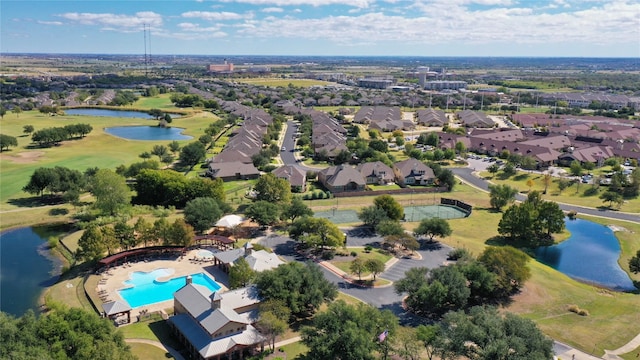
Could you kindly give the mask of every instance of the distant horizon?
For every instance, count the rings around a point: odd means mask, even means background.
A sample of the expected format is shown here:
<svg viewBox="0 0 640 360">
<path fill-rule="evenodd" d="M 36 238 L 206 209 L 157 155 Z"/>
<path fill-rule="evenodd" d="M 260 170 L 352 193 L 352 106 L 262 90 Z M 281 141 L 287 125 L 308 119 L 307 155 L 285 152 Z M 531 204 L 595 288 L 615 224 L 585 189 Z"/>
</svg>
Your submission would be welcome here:
<svg viewBox="0 0 640 360">
<path fill-rule="evenodd" d="M 421 57 L 625 58 L 640 58 L 640 3 L 636 0 L 314 0 L 169 0 L 156 1 L 133 0 L 2 0 L 0 16 L 0 53 L 112 54 L 131 55 L 148 53 L 171 55 L 231 56 L 237 54 L 256 54 L 247 56 L 352 56 Z"/>
<path fill-rule="evenodd" d="M 635 57 L 631 56 L 611 56 L 607 57 L 591 56 L 537 56 L 533 55 L 529 56 L 512 56 L 506 55 L 502 56 L 452 55 L 434 55 L 430 56 L 426 55 L 327 55 L 295 54 L 283 54 L 279 55 L 265 54 L 184 54 L 180 53 L 170 54 L 152 54 L 148 53 L 147 55 L 156 56 L 183 56 L 206 57 L 298 57 L 321 58 L 417 58 L 437 58 L 444 59 L 449 58 L 453 59 L 460 58 L 468 58 L 489 59 L 493 58 L 508 59 L 603 59 L 640 59 L 640 56 Z M 0 52 L 0 56 L 11 55 L 84 55 L 123 56 L 144 56 L 144 53 L 85 53 L 25 52 Z"/>
</svg>

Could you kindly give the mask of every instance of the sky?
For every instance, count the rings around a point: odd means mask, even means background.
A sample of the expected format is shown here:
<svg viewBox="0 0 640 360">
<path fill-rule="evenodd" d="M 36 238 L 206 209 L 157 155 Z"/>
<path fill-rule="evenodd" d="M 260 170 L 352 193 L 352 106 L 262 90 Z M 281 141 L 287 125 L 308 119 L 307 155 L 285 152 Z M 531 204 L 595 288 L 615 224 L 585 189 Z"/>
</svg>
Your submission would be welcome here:
<svg viewBox="0 0 640 360">
<path fill-rule="evenodd" d="M 640 57 L 640 1 L 636 0 L 215 0 L 108 0 L 65 0 L 1 0 L 0 5 L 0 53 L 15 53 L 145 54 L 145 28 L 148 29 L 147 52 L 152 54 L 217 55 L 428 56 L 563 57 Z"/>
</svg>

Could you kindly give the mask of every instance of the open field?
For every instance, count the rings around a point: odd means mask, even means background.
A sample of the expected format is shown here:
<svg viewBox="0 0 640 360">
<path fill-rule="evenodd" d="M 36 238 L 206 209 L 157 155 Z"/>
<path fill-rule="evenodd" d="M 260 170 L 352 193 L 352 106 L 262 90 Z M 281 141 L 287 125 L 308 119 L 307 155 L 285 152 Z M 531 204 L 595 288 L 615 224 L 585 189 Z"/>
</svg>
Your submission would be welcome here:
<svg viewBox="0 0 640 360">
<path fill-rule="evenodd" d="M 18 115 L 5 115 L 2 121 L 2 134 L 17 136 L 18 146 L 0 154 L 0 169 L 2 180 L 0 187 L 0 210 L 9 210 L 17 208 L 10 200 L 32 197 L 21 190 L 35 169 L 42 167 L 62 166 L 83 171 L 89 167 L 114 168 L 121 164 L 129 164 L 140 160 L 137 155 L 145 151 L 150 151 L 155 144 L 167 144 L 171 141 L 134 141 L 111 136 L 103 131 L 104 127 L 131 125 L 155 125 L 156 121 L 141 119 L 83 116 L 59 116 L 51 117 L 36 111 L 28 111 Z M 93 131 L 83 139 L 67 141 L 58 146 L 47 148 L 30 148 L 30 137 L 22 136 L 22 127 L 27 124 L 33 125 L 37 131 L 43 128 L 61 126 L 77 123 L 90 123 L 93 127 Z M 196 139 L 203 134 L 207 125 L 216 119 L 211 113 L 200 113 L 173 120 L 172 126 L 185 128 L 184 134 L 192 136 Z M 195 140 L 181 140 L 182 145 Z"/>
</svg>

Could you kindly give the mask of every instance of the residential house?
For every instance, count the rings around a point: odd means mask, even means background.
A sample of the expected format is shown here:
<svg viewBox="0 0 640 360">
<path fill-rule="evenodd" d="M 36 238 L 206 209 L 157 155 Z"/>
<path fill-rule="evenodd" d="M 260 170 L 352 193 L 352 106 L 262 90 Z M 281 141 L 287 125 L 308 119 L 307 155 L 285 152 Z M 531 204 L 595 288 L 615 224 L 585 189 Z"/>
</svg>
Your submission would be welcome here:
<svg viewBox="0 0 640 360">
<path fill-rule="evenodd" d="M 456 116 L 465 127 L 471 127 L 488 128 L 493 127 L 497 124 L 487 116 L 481 112 L 469 110 L 464 110 L 456 113 Z"/>
<path fill-rule="evenodd" d="M 255 179 L 260 176 L 260 172 L 252 163 L 234 162 L 223 162 L 219 163 L 215 162 L 210 162 L 206 175 L 212 178 L 219 178 L 225 181 Z"/>
<path fill-rule="evenodd" d="M 259 272 L 273 269 L 284 263 L 283 261 L 279 259 L 275 253 L 270 253 L 264 250 L 254 251 L 252 245 L 249 241 L 241 248 L 220 252 L 214 253 L 214 265 L 218 266 L 226 273 L 228 273 L 230 269 L 240 258 L 244 258 L 249 264 L 252 270 Z"/>
<path fill-rule="evenodd" d="M 433 183 L 435 179 L 435 175 L 432 169 L 417 159 L 409 158 L 410 159 L 395 163 L 393 169 L 395 177 L 396 183 L 403 187 L 410 185 L 429 185 Z"/>
<path fill-rule="evenodd" d="M 383 185 L 394 182 L 394 178 L 395 180 L 393 169 L 392 169 L 381 161 L 371 162 L 363 163 L 359 164 L 356 169 L 361 173 L 365 180 L 367 184 L 372 184 Z"/>
<path fill-rule="evenodd" d="M 328 190 L 335 193 L 350 191 L 361 191 L 365 189 L 366 182 L 362 174 L 353 167 L 344 164 L 342 165 L 330 167 L 323 170 L 318 173 L 318 180 Z"/>
<path fill-rule="evenodd" d="M 434 127 L 442 127 L 449 122 L 447 117 L 444 111 L 431 108 L 419 110 L 416 113 L 417 124 L 425 126 Z"/>
<path fill-rule="evenodd" d="M 306 173 L 298 167 L 291 165 L 285 165 L 276 169 L 272 172 L 276 177 L 284 179 L 290 183 L 292 192 L 300 193 L 306 191 Z"/>
<path fill-rule="evenodd" d="M 212 292 L 202 285 L 194 284 L 190 276 L 186 279 L 186 285 L 174 293 L 174 315 L 168 319 L 168 323 L 176 334 L 179 341 L 184 344 L 192 359 L 211 360 L 243 359 L 245 355 L 253 355 L 257 349 L 263 350 L 266 339 L 253 325 L 257 318 L 257 310 L 260 300 L 255 287 L 247 287 L 222 293 L 218 292 Z"/>
</svg>

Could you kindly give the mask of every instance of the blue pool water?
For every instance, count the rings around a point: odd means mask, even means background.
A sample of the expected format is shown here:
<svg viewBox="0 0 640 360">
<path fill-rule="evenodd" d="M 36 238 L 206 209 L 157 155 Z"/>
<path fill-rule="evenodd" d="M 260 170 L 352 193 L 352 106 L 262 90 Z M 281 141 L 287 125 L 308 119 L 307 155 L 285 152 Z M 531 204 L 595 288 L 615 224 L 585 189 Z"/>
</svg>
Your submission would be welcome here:
<svg viewBox="0 0 640 360">
<path fill-rule="evenodd" d="M 164 281 L 166 277 L 171 275 L 171 271 L 164 269 L 158 269 L 151 272 L 135 272 L 131 274 L 131 279 L 124 282 L 126 286 L 133 286 L 118 291 L 121 296 L 132 308 L 136 308 L 173 299 L 174 293 L 186 284 L 186 276 L 179 277 Z M 191 274 L 191 276 L 194 284 L 198 284 L 206 287 L 214 292 L 221 288 L 219 284 L 203 273 Z M 158 278 L 163 278 L 159 282 Z"/>
<path fill-rule="evenodd" d="M 185 140 L 190 139 L 193 137 L 181 134 L 184 129 L 182 128 L 171 127 L 167 128 L 155 126 L 122 126 L 118 127 L 113 127 L 105 128 L 106 133 L 119 137 L 132 140 L 152 140 L 156 141 L 169 140 Z"/>
<path fill-rule="evenodd" d="M 577 280 L 620 291 L 635 290 L 632 280 L 621 268 L 618 263 L 621 250 L 619 243 L 612 230 L 605 226 L 586 220 L 565 220 L 567 230 L 571 232 L 571 237 L 559 244 L 547 247 L 541 247 L 536 250 L 536 256 L 538 260 Z"/>
</svg>

